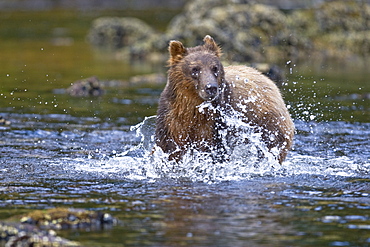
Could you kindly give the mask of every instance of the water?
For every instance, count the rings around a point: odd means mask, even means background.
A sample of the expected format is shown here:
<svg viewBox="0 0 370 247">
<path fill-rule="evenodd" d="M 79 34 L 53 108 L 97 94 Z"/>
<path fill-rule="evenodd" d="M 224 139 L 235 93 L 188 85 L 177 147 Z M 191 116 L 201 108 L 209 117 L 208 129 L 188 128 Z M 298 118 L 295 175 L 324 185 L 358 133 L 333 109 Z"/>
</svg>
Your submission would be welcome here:
<svg viewBox="0 0 370 247">
<path fill-rule="evenodd" d="M 224 164 L 215 164 L 204 159 L 190 160 L 181 166 L 161 161 L 161 153 L 151 157 L 153 124 L 157 101 L 162 86 L 139 86 L 108 88 L 105 96 L 98 98 L 73 98 L 67 95 L 56 93 L 55 89 L 66 88 L 72 81 L 94 75 L 104 79 L 124 79 L 134 74 L 158 71 L 152 68 L 133 67 L 122 61 L 96 58 L 92 50 L 77 36 L 73 36 L 76 21 L 86 23 L 86 15 L 65 26 L 74 40 L 73 45 L 65 47 L 53 46 L 47 39 L 33 38 L 26 32 L 27 42 L 13 33 L 18 39 L 2 39 L 0 81 L 0 115 L 12 123 L 0 126 L 0 220 L 35 210 L 57 207 L 70 207 L 106 211 L 119 219 L 120 223 L 112 228 L 93 231 L 75 230 L 58 231 L 57 234 L 86 246 L 370 246 L 370 116 L 369 99 L 361 96 L 370 92 L 366 65 L 340 65 L 328 62 L 307 64 L 285 63 L 289 75 L 282 91 L 297 128 L 293 149 L 282 166 L 273 161 L 254 164 L 236 159 Z M 21 13 L 34 22 L 48 13 Z M 48 37 L 49 31 L 63 24 L 51 22 L 51 29 L 37 31 Z M 23 47 L 22 56 L 17 47 Z M 348 97 L 358 93 L 359 97 Z"/>
<path fill-rule="evenodd" d="M 318 122 L 295 121 L 297 132 L 294 149 L 282 165 L 268 163 L 257 167 L 239 163 L 215 164 L 196 160 L 190 163 L 203 169 L 172 170 L 168 168 L 160 171 L 148 154 L 154 116 L 132 130 L 118 122 L 108 122 L 92 118 L 76 117 L 65 115 L 3 114 L 5 118 L 12 118 L 12 126 L 1 127 L 1 215 L 3 219 L 26 211 L 61 206 L 107 211 L 120 219 L 121 223 L 111 229 L 92 232 L 60 231 L 60 235 L 87 245 L 122 244 L 130 246 L 288 246 L 368 246 L 370 241 L 370 178 L 369 145 L 370 123 Z M 147 138 L 144 142 L 138 132 Z"/>
</svg>

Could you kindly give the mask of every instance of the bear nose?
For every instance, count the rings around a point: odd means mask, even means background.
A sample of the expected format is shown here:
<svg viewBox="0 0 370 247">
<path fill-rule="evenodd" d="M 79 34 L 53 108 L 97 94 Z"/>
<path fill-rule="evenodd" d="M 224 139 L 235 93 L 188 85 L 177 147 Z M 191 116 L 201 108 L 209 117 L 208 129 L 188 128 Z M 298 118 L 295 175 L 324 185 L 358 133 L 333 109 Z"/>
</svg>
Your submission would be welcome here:
<svg viewBox="0 0 370 247">
<path fill-rule="evenodd" d="M 207 84 L 205 88 L 205 92 L 210 96 L 212 97 L 216 95 L 217 95 L 218 91 L 218 88 L 216 84 Z"/>
</svg>

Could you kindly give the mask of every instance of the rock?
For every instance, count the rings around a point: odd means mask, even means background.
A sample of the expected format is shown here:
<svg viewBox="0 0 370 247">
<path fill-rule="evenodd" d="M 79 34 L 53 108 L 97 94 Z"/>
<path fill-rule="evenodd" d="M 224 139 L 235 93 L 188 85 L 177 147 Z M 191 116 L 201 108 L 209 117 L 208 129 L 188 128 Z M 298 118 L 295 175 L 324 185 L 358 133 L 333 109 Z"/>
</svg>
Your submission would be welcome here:
<svg viewBox="0 0 370 247">
<path fill-rule="evenodd" d="M 353 54 L 359 56 L 367 56 L 370 52 L 370 5 L 362 1 L 328 1 L 307 9 L 290 11 L 292 13 L 285 13 L 275 7 L 256 3 L 258 1 L 236 0 L 193 0 L 186 5 L 184 12 L 174 18 L 169 25 L 166 35 L 172 39 L 178 39 L 185 42 L 189 46 L 199 45 L 204 34 L 209 34 L 217 40 L 222 47 L 226 60 L 240 62 L 279 62 L 286 60 L 306 59 L 311 56 L 313 57 L 328 56 L 344 59 Z"/>
<path fill-rule="evenodd" d="M 55 230 L 66 229 L 99 229 L 104 228 L 104 225 L 114 225 L 118 221 L 109 214 L 100 212 L 90 211 L 82 209 L 62 208 L 54 208 L 47 210 L 37 210 L 32 212 L 27 215 L 23 216 L 20 221 L 24 224 L 28 224 L 35 225 L 43 229 L 51 229 Z"/>
<path fill-rule="evenodd" d="M 311 40 L 317 56 L 325 56 L 345 59 L 351 56 L 367 57 L 370 53 L 370 5 L 362 1 L 345 1 L 328 1 L 312 9 L 300 10 L 294 11 L 289 17 L 292 28 L 298 32 L 299 36 L 304 36 Z M 306 51 L 306 55 L 310 55 Z"/>
<path fill-rule="evenodd" d="M 280 87 L 282 86 L 285 79 L 286 79 L 285 72 L 282 68 L 277 65 L 272 65 L 264 63 L 254 63 L 250 66 L 255 68 L 270 78 L 271 80 L 275 82 L 278 87 Z"/>
<path fill-rule="evenodd" d="M 267 58 L 277 57 L 281 57 L 284 51 L 279 49 L 279 45 L 286 43 L 291 35 L 287 22 L 286 16 L 279 10 L 273 7 L 265 5 L 257 4 L 240 3 L 236 4 L 231 1 L 206 1 L 196 0 L 189 3 L 183 14 L 177 17 L 171 22 L 166 34 L 174 39 L 182 40 L 189 46 L 194 46 L 200 43 L 204 34 L 210 34 L 221 46 L 225 55 L 224 59 L 240 62 L 261 61 L 266 61 Z M 193 14 L 196 8 L 199 13 Z"/>
<path fill-rule="evenodd" d="M 189 47 L 199 45 L 207 33 L 216 39 L 222 47 L 224 55 L 223 59 L 240 63 L 256 62 L 281 63 L 288 60 L 306 60 L 311 57 L 318 58 L 325 58 L 329 57 L 346 59 L 350 56 L 367 57 L 370 53 L 370 43 L 369 39 L 370 29 L 370 6 L 368 2 L 355 0 L 321 1 L 302 4 L 307 8 L 301 9 L 293 9 L 284 12 L 274 6 L 282 6 L 284 1 L 274 5 L 271 1 L 262 1 L 269 4 L 259 4 L 261 1 L 247 0 L 194 0 L 188 1 L 182 12 L 171 20 L 164 34 L 154 31 L 150 26 L 135 18 L 100 18 L 94 21 L 88 37 L 91 43 L 98 47 L 105 47 L 120 52 L 123 58 L 128 60 L 137 59 L 159 63 L 163 63 L 167 58 L 166 51 L 169 40 L 179 40 Z"/>
<path fill-rule="evenodd" d="M 10 125 L 11 123 L 11 122 L 5 119 L 1 116 L 0 117 L 0 125 Z"/>
<path fill-rule="evenodd" d="M 79 243 L 57 236 L 55 232 L 51 230 L 42 230 L 37 227 L 32 225 L 24 224 L 10 223 L 0 222 L 0 240 L 6 242 L 5 246 L 29 247 L 38 246 L 48 247 L 61 246 L 68 247 L 77 246 L 81 246 Z"/>
<path fill-rule="evenodd" d="M 147 40 L 154 34 L 154 30 L 148 25 L 142 21 L 136 18 L 124 17 L 125 18 L 113 17 L 102 17 L 93 21 L 93 22 L 88 35 L 88 39 L 90 43 L 99 48 L 118 49 L 130 46 L 142 40 Z"/>
<path fill-rule="evenodd" d="M 86 79 L 79 80 L 73 83 L 66 91 L 69 95 L 79 97 L 96 96 L 100 96 L 104 94 L 103 82 L 102 84 L 97 77 L 94 76 Z"/>
<path fill-rule="evenodd" d="M 154 29 L 144 22 L 139 19 L 130 17 L 102 17 L 93 21 L 92 26 L 89 31 L 87 38 L 92 45 L 98 48 L 115 52 L 119 51 L 121 56 L 125 59 L 146 59 L 156 51 L 166 46 L 165 40 L 162 39 L 162 35 L 154 31 Z"/>
<path fill-rule="evenodd" d="M 366 56 L 370 55 L 370 30 L 366 31 L 336 32 L 325 35 L 322 39 L 328 47 L 331 47 L 331 54 L 337 57 L 350 56 L 353 54 L 361 55 L 366 57 Z"/>
<path fill-rule="evenodd" d="M 370 29 L 370 6 L 362 1 L 345 1 L 333 1 L 327 2 L 321 5 L 315 12 L 315 17 L 316 21 L 319 25 L 319 29 L 322 33 L 335 32 L 345 32 L 362 31 L 366 31 Z"/>
<path fill-rule="evenodd" d="M 117 219 L 116 219 L 109 214 L 101 212 L 90 211 L 82 209 L 60 208 L 52 208 L 54 209 L 42 210 L 37 210 L 21 217 L 18 224 L 16 217 L 11 218 L 8 222 L 0 222 L 0 241 L 6 241 L 5 246 L 19 246 L 23 247 L 40 246 L 48 247 L 61 246 L 69 247 L 74 246 L 82 246 L 79 243 L 57 236 L 54 230 L 67 229 L 82 229 L 86 231 L 105 229 L 118 223 Z"/>
</svg>

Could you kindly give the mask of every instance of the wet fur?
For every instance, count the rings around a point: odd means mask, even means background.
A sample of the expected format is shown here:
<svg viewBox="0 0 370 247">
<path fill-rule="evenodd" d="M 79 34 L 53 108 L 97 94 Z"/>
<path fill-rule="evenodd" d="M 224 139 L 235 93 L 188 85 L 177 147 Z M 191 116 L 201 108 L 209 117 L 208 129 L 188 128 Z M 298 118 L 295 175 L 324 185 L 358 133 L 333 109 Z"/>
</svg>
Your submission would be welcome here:
<svg viewBox="0 0 370 247">
<path fill-rule="evenodd" d="M 191 48 L 185 48 L 180 41 L 171 41 L 169 47 L 170 58 L 168 62 L 169 66 L 167 84 L 161 95 L 157 114 L 156 133 L 156 144 L 165 152 L 170 154 L 170 158 L 179 161 L 188 149 L 195 149 L 201 151 L 214 153 L 216 158 L 223 161 L 222 156 L 225 151 L 221 143 L 219 132 L 227 127 L 223 121 L 222 115 L 228 112 L 236 111 L 242 115 L 243 121 L 257 127 L 258 131 L 263 133 L 262 137 L 269 149 L 277 147 L 281 150 L 277 158 L 281 164 L 292 144 L 294 132 L 294 127 L 278 88 L 272 81 L 254 69 L 244 66 L 231 66 L 224 68 L 219 59 L 221 53 L 220 49 L 211 37 L 207 35 L 204 39 L 204 45 Z M 204 101 L 209 101 L 217 109 L 222 109 L 221 112 L 206 108 L 201 113 L 198 108 Z M 214 84 L 218 85 L 217 96 L 207 94 L 206 88 Z M 196 69 L 200 69 L 201 73 L 195 74 Z M 248 101 L 252 97 L 254 102 Z M 271 135 L 276 136 L 271 139 Z"/>
</svg>

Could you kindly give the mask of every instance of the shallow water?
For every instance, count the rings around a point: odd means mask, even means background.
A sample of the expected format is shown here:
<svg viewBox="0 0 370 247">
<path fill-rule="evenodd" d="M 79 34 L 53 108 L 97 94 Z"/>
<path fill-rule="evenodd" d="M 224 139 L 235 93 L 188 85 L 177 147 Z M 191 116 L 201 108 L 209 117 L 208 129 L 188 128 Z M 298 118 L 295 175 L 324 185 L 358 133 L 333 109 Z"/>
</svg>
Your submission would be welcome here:
<svg viewBox="0 0 370 247">
<path fill-rule="evenodd" d="M 156 104 L 162 86 L 147 86 L 108 88 L 105 96 L 98 98 L 75 98 L 59 93 L 58 89 L 68 87 L 72 81 L 94 75 L 102 79 L 127 79 L 130 75 L 158 71 L 144 66 L 131 66 L 125 62 L 95 57 L 94 53 L 83 41 L 82 34 L 74 35 L 78 30 L 75 23 L 88 27 L 88 20 L 94 17 L 71 12 L 43 13 L 25 13 L 18 20 L 27 20 L 27 29 L 10 32 L 11 36 L 2 40 L 0 78 L 0 115 L 12 123 L 0 126 L 0 219 L 5 220 L 10 217 L 34 210 L 60 206 L 106 211 L 118 218 L 121 222 L 112 228 L 93 231 L 81 230 L 58 231 L 58 235 L 81 242 L 85 246 L 343 246 L 370 246 L 370 102 L 365 95 L 370 92 L 368 81 L 370 75 L 365 64 L 338 66 L 333 63 L 296 64 L 291 62 L 284 63 L 288 78 L 282 89 L 297 129 L 293 150 L 282 165 L 266 162 L 256 165 L 235 160 L 222 165 L 195 159 L 181 166 L 160 162 L 160 157 L 149 157 Z M 48 40 L 55 27 L 64 27 L 75 42 L 69 46 L 55 46 Z M 17 19 L 16 12 L 1 16 L 5 21 Z M 32 30 L 44 35 L 44 39 L 32 37 Z M 59 18 L 50 18 L 51 13 L 67 17 L 57 22 Z M 29 20 L 40 24 L 34 29 Z M 0 25 L 0 30 L 3 34 L 5 25 Z M 44 19 L 54 21 L 45 23 Z"/>
</svg>

